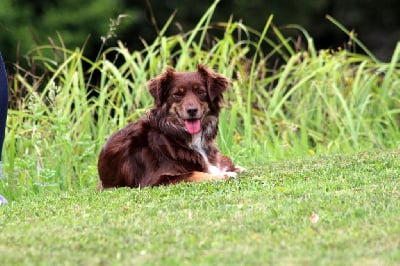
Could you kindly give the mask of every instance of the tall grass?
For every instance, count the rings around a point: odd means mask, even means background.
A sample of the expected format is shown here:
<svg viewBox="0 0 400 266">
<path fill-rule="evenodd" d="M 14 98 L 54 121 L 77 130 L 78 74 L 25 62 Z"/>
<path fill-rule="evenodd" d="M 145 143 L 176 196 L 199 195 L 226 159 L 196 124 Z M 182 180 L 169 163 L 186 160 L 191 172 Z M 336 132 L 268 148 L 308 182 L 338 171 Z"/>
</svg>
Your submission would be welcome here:
<svg viewBox="0 0 400 266">
<path fill-rule="evenodd" d="M 167 22 L 159 37 L 141 51 L 130 51 L 121 43 L 117 46 L 101 52 L 99 58 L 94 61 L 84 57 L 81 49 L 72 50 L 52 45 L 39 47 L 30 54 L 34 61 L 45 69 L 46 74 L 40 77 L 31 76 L 29 72 L 20 72 L 14 77 L 11 93 L 19 96 L 10 111 L 5 144 L 4 165 L 7 178 L 0 185 L 0 192 L 10 197 L 54 189 L 93 188 L 97 180 L 96 164 L 98 152 L 108 136 L 129 122 L 138 118 L 153 104 L 145 84 L 147 80 L 157 75 L 170 65 L 181 71 L 193 70 L 200 62 L 232 79 L 232 86 L 226 97 L 226 106 L 221 115 L 219 145 L 223 152 L 234 157 L 236 162 L 248 166 L 273 160 L 294 157 L 398 147 L 400 138 L 399 128 L 400 116 L 400 69 L 400 42 L 397 46 L 389 63 L 383 63 L 370 56 L 366 56 L 341 49 L 316 51 L 311 37 L 304 30 L 298 30 L 305 40 L 305 46 L 300 50 L 292 39 L 272 25 L 272 16 L 268 18 L 262 32 L 258 32 L 239 22 L 210 23 L 217 0 L 205 14 L 194 29 L 184 34 L 170 36 L 164 35 L 172 20 Z M 278 57 L 284 64 L 279 68 L 271 69 L 271 61 Z M 99 76 L 98 87 L 90 88 L 92 74 Z M 210 39 L 210 31 L 220 33 L 220 37 Z"/>
</svg>

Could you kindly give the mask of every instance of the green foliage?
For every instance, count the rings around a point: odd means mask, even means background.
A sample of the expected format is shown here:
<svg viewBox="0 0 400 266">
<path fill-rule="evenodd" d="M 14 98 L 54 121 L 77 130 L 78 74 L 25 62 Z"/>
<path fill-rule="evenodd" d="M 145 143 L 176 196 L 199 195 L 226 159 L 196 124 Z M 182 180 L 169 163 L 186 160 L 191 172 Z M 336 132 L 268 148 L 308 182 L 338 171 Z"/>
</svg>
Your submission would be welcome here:
<svg viewBox="0 0 400 266">
<path fill-rule="evenodd" d="M 49 43 L 49 37 L 54 42 L 58 41 L 57 33 L 61 34 L 65 46 L 70 48 L 81 47 L 85 44 L 85 55 L 93 61 L 101 41 L 101 36 L 105 36 L 110 19 L 114 19 L 123 14 L 128 15 L 118 28 L 117 37 L 132 50 L 143 49 L 142 39 L 150 43 L 158 34 L 159 30 L 173 13 L 174 15 L 173 26 L 169 28 L 168 35 L 180 32 L 185 32 L 195 27 L 198 21 L 214 0 L 199 1 L 181 0 L 162 0 L 140 1 L 118 0 L 90 0 L 86 1 L 68 0 L 2 0 L 0 12 L 0 48 L 8 64 L 9 70 L 13 72 L 11 66 L 16 60 L 20 64 L 24 63 L 26 53 L 38 45 L 43 45 Z M 398 38 L 399 18 L 398 14 L 399 2 L 395 0 L 368 1 L 352 0 L 345 1 L 325 0 L 316 0 L 312 1 L 304 0 L 291 1 L 271 0 L 221 0 L 213 18 L 214 21 L 226 21 L 232 15 L 235 21 L 241 20 L 248 26 L 261 30 L 267 17 L 273 13 L 275 25 L 300 24 L 311 32 L 316 41 L 318 47 L 334 47 L 347 41 L 346 36 L 339 31 L 324 19 L 325 14 L 331 15 L 359 34 L 365 42 L 376 54 L 381 59 L 388 60 Z M 115 46 L 115 39 L 108 40 L 108 45 Z"/>
<path fill-rule="evenodd" d="M 0 33 L 0 43 L 3 54 L 7 54 L 7 59 L 12 60 L 17 52 L 17 59 L 21 60 L 28 52 L 36 47 L 49 43 L 56 43 L 59 47 L 63 45 L 70 48 L 81 47 L 85 45 L 90 48 L 87 52 L 90 56 L 94 56 L 90 51 L 100 45 L 102 36 L 106 36 L 112 19 L 116 19 L 119 15 L 123 14 L 129 18 L 129 23 L 135 23 L 138 18 L 137 8 L 125 9 L 122 0 L 90 0 L 86 1 L 70 0 L 41 1 L 7 0 L 3 0 L 0 12 L 1 22 Z M 121 23 L 119 30 L 124 31 L 128 25 L 128 23 Z M 63 40 L 58 44 L 59 39 L 60 34 Z"/>
<path fill-rule="evenodd" d="M 280 125 L 280 130 L 271 130 L 268 135 L 276 133 L 277 141 L 283 141 L 286 137 L 289 148 L 298 146 L 314 150 L 321 153 L 338 152 L 345 152 L 377 148 L 394 147 L 398 146 L 399 106 L 399 92 L 395 89 L 398 79 L 399 71 L 394 69 L 400 58 L 400 45 L 398 45 L 390 64 L 379 64 L 368 58 L 345 51 L 330 51 L 324 50 L 313 56 L 310 52 L 299 53 L 291 57 L 281 74 L 278 84 L 270 95 L 266 94 L 265 120 L 268 128 L 273 128 L 276 124 Z M 383 136 L 392 136 L 387 139 Z M 293 138 L 293 134 L 298 136 Z"/>
<path fill-rule="evenodd" d="M 140 189 L 119 189 L 97 192 L 92 189 L 57 193 L 49 192 L 22 198 L 5 206 L 0 206 L 0 264 L 7 265 L 242 265 L 396 265 L 400 259 L 399 246 L 400 237 L 398 233 L 400 229 L 399 180 L 400 158 L 398 150 L 375 153 L 364 153 L 351 156 L 333 156 L 280 162 L 252 168 L 238 179 L 225 182 L 215 182 L 196 184 L 180 184 L 175 186 Z M 312 214 L 320 220 L 310 219 Z"/>
<path fill-rule="evenodd" d="M 9 116 L 5 145 L 4 168 L 8 176 L 0 185 L 0 193 L 5 194 L 10 198 L 52 190 L 56 191 L 77 188 L 94 187 L 97 181 L 96 164 L 98 154 L 107 137 L 130 121 L 137 119 L 153 104 L 146 87 L 146 81 L 164 71 L 166 65 L 170 65 L 181 71 L 193 70 L 200 62 L 232 79 L 232 87 L 226 96 L 226 106 L 221 115 L 220 131 L 218 143 L 223 152 L 233 157 L 238 164 L 248 167 L 273 160 L 286 158 L 398 147 L 400 138 L 398 128 L 400 119 L 399 84 L 400 43 L 394 52 L 390 63 L 381 63 L 371 58 L 340 49 L 316 51 L 311 37 L 303 30 L 308 47 L 298 51 L 293 40 L 284 36 L 272 23 L 272 17 L 268 18 L 261 33 L 238 22 L 230 21 L 214 25 L 210 24 L 217 2 L 215 2 L 205 14 L 194 29 L 184 34 L 168 36 L 164 34 L 172 22 L 172 17 L 160 31 L 160 36 L 141 51 L 129 51 L 122 43 L 101 53 L 95 62 L 85 57 L 80 49 L 72 50 L 56 46 L 39 46 L 31 56 L 34 62 L 45 69 L 45 74 L 39 78 L 21 71 L 15 76 L 11 91 L 16 100 Z M 281 69 L 269 69 L 270 59 L 277 56 L 287 63 Z M 221 38 L 209 40 L 209 30 L 222 32 Z M 92 75 L 99 77 L 99 88 L 90 88 Z M 90 71 L 84 71 L 84 65 L 90 65 Z M 267 46 L 270 53 L 263 53 Z M 93 98 L 93 89 L 97 96 Z"/>
</svg>

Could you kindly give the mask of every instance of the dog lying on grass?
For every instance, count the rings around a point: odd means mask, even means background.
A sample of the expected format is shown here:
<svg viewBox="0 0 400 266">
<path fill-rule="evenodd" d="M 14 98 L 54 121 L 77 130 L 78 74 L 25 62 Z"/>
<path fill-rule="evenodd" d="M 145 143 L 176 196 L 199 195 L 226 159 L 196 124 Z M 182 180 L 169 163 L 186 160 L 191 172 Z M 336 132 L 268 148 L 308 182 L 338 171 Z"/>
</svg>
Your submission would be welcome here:
<svg viewBox="0 0 400 266">
<path fill-rule="evenodd" d="M 98 162 L 98 171 L 100 179 L 99 189 L 103 189 L 115 187 L 142 187 L 174 184 L 180 182 L 196 182 L 216 180 L 224 180 L 237 175 L 243 168 L 234 165 L 231 159 L 221 154 L 215 144 L 215 140 L 218 129 L 218 119 L 223 97 L 223 92 L 227 90 L 230 84 L 229 80 L 218 73 L 199 65 L 196 72 L 178 72 L 171 68 L 167 68 L 166 72 L 149 81 L 148 84 L 149 90 L 155 101 L 154 106 L 146 115 L 137 121 L 130 124 L 110 137 L 101 151 Z"/>
</svg>

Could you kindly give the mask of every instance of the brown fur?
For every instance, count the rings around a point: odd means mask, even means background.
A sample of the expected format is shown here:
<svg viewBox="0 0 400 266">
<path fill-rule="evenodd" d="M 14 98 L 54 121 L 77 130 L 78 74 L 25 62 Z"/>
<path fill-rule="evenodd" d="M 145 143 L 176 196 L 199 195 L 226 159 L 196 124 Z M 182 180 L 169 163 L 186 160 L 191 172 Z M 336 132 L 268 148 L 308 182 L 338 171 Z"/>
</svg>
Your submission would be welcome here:
<svg viewBox="0 0 400 266">
<path fill-rule="evenodd" d="M 137 121 L 129 124 L 124 128 L 113 135 L 104 146 L 99 156 L 98 167 L 100 182 L 98 189 L 125 186 L 132 187 L 141 187 L 174 184 L 180 182 L 195 182 L 226 179 L 241 171 L 241 168 L 234 165 L 230 158 L 221 155 L 215 144 L 215 140 L 218 129 L 218 118 L 223 98 L 222 93 L 229 88 L 229 81 L 225 77 L 199 65 L 196 72 L 178 72 L 171 68 L 167 68 L 166 72 L 148 82 L 149 90 L 155 101 L 154 106 L 146 115 Z"/>
</svg>

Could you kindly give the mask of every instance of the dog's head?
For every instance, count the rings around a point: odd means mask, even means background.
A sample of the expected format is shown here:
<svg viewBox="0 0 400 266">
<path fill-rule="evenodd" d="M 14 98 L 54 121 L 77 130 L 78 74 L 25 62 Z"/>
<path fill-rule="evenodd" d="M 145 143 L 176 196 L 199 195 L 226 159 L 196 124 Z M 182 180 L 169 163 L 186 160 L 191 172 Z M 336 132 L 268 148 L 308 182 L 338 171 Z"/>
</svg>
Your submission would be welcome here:
<svg viewBox="0 0 400 266">
<path fill-rule="evenodd" d="M 155 101 L 154 109 L 159 109 L 164 110 L 167 114 L 167 120 L 172 123 L 181 125 L 187 133 L 194 135 L 200 132 L 204 126 L 208 121 L 207 117 L 212 116 L 217 118 L 220 110 L 223 99 L 222 93 L 229 87 L 229 80 L 221 75 L 200 65 L 199 65 L 196 72 L 178 72 L 171 68 L 167 68 L 166 72 L 149 81 L 148 84 L 149 90 Z"/>
</svg>

